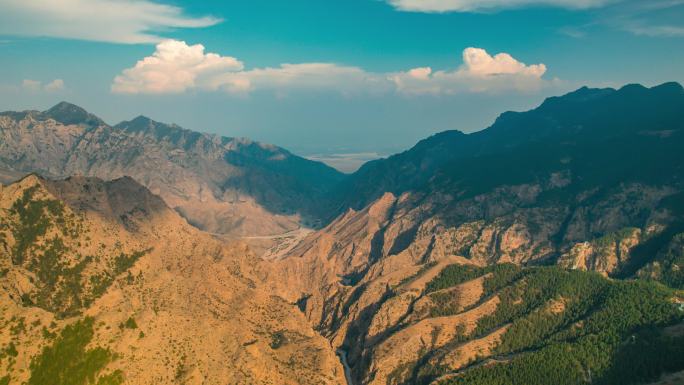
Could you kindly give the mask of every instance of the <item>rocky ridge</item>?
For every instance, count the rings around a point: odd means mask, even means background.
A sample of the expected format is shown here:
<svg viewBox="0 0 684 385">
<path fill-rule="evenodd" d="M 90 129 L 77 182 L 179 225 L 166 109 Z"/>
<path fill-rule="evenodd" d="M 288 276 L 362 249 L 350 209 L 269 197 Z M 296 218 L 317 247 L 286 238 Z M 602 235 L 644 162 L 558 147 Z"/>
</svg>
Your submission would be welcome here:
<svg viewBox="0 0 684 385">
<path fill-rule="evenodd" d="M 240 236 L 279 234 L 303 226 L 317 226 L 322 216 L 323 201 L 328 190 L 342 179 L 342 174 L 323 164 L 298 157 L 281 148 L 240 138 L 229 138 L 189 131 L 175 125 L 163 124 L 142 116 L 111 126 L 77 106 L 67 103 L 61 103 L 46 111 L 0 112 L 0 176 L 6 184 L 30 172 L 35 172 L 47 177 L 60 178 L 77 175 L 93 176 L 108 180 L 130 176 L 161 197 L 192 224 L 208 232 Z"/>
</svg>

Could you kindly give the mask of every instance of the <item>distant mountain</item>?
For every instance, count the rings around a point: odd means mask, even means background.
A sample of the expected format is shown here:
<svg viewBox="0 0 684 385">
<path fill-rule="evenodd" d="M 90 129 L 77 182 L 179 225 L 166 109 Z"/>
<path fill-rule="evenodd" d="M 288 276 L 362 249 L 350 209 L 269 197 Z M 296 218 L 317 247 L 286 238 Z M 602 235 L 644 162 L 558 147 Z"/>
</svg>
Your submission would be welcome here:
<svg viewBox="0 0 684 385">
<path fill-rule="evenodd" d="M 299 224 L 316 225 L 323 214 L 321 209 L 330 189 L 343 178 L 342 174 L 324 164 L 307 160 L 278 147 L 238 138 L 229 138 L 189 131 L 175 125 L 163 124 L 142 116 L 111 126 L 77 106 L 63 102 L 44 112 L 33 111 L 0 113 L 0 175 L 7 182 L 32 171 L 51 177 L 65 177 L 73 175 L 95 176 L 107 179 L 129 176 L 144 184 L 195 225 L 209 232 L 237 235 L 266 235 L 280 233 L 297 228 Z"/>
<path fill-rule="evenodd" d="M 0 323 L 0 384 L 178 384 L 343 384 L 343 370 L 328 342 L 314 331 L 296 307 L 264 290 L 255 271 L 256 257 L 241 243 L 225 243 L 191 226 L 157 196 L 129 177 L 106 181 L 90 177 L 72 177 L 65 180 L 48 180 L 32 174 L 7 186 L 0 186 Z"/>
<path fill-rule="evenodd" d="M 633 180 L 649 178 L 649 171 L 661 170 L 661 164 L 679 171 L 682 163 L 677 163 L 679 152 L 675 151 L 684 123 L 682 108 L 684 92 L 678 83 L 667 83 L 649 89 L 640 85 L 628 85 L 618 90 L 582 88 L 565 96 L 548 98 L 539 108 L 526 112 L 508 112 L 501 115 L 492 126 L 484 130 L 467 135 L 457 131 L 442 132 L 420 142 L 410 150 L 384 159 L 368 162 L 348 180 L 338 195 L 343 207 L 361 208 L 388 191 L 398 195 L 406 191 L 437 189 L 474 194 L 497 185 L 528 182 L 553 169 L 574 171 L 578 178 L 587 179 L 593 167 L 612 175 L 611 181 L 621 181 L 625 175 Z M 666 178 L 669 173 L 655 172 L 652 178 Z M 666 146 L 667 154 L 660 154 L 660 146 Z M 630 151 L 636 151 L 637 156 L 623 156 Z M 596 183 L 593 179 L 582 183 Z"/>
<path fill-rule="evenodd" d="M 341 184 L 331 204 L 338 218 L 325 228 L 311 234 L 275 260 L 264 263 L 273 277 L 273 290 L 301 306 L 311 321 L 337 346 L 344 350 L 358 384 L 468 383 L 477 384 L 641 383 L 655 374 L 640 374 L 628 383 L 604 364 L 610 361 L 619 367 L 617 349 L 632 333 L 684 320 L 684 312 L 622 329 L 608 336 L 593 330 L 579 337 L 570 326 L 592 323 L 576 306 L 597 310 L 608 304 L 597 304 L 578 298 L 589 285 L 609 292 L 589 294 L 604 297 L 614 290 L 657 290 L 638 286 L 608 289 L 609 283 L 590 272 L 567 277 L 564 269 L 595 271 L 613 278 L 639 278 L 659 281 L 676 289 L 684 289 L 684 150 L 684 88 L 674 82 L 651 88 L 631 84 L 618 90 L 584 88 L 560 97 L 549 98 L 537 108 L 527 112 L 502 114 L 490 128 L 472 134 L 450 131 L 434 135 L 404 153 L 368 163 Z M 584 339 L 606 341 L 606 356 L 588 356 L 576 342 Z M 459 272 L 443 278 L 451 283 L 430 290 L 450 265 L 471 267 L 476 272 Z M 520 275 L 495 277 L 494 266 L 510 263 L 522 267 Z M 683 300 L 673 292 L 665 292 L 659 303 Z M 564 286 L 558 291 L 542 287 L 546 279 Z M 676 362 L 673 369 L 652 369 L 655 373 L 684 368 L 684 362 Z M 555 354 L 552 349 L 568 349 L 578 354 Z M 563 366 L 568 359 L 585 372 Z M 572 309 L 558 303 L 572 298 Z M 548 313 L 559 314 L 553 321 L 541 316 Z M 604 320 L 607 328 L 621 320 Z M 649 296 L 644 292 L 624 302 Z M 567 373 L 562 382 L 554 373 Z M 481 281 L 456 287 L 479 277 Z"/>
</svg>

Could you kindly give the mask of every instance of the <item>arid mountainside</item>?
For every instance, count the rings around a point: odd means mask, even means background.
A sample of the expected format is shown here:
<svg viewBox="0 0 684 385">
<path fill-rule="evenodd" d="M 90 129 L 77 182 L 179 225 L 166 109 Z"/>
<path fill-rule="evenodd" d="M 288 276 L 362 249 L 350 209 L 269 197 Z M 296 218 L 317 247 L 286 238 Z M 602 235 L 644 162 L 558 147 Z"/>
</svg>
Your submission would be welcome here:
<svg viewBox="0 0 684 385">
<path fill-rule="evenodd" d="M 492 127 L 474 134 L 447 132 L 428 138 L 402 154 L 369 163 L 348 178 L 335 197 L 339 207 L 351 207 L 325 228 L 308 235 L 297 245 L 263 265 L 273 289 L 289 301 L 297 301 L 311 322 L 339 348 L 345 350 L 357 384 L 467 383 L 502 384 L 618 383 L 611 365 L 625 364 L 619 344 L 651 327 L 661 336 L 663 327 L 683 320 L 675 304 L 682 296 L 657 284 L 623 283 L 600 277 L 656 279 L 675 289 L 684 289 L 682 241 L 684 232 L 684 91 L 680 84 L 670 83 L 651 88 L 633 85 L 617 90 L 584 88 L 564 96 L 549 99 L 533 111 L 503 114 Z M 641 321 L 623 324 L 600 314 L 616 312 L 612 301 L 634 301 L 627 316 Z M 437 284 L 442 273 L 466 265 L 475 272 L 442 287 Z M 581 349 L 585 340 L 605 341 L 605 355 L 593 355 Z M 531 361 L 558 365 L 529 378 Z M 572 325 L 603 324 L 608 334 L 586 327 L 579 333 Z M 684 367 L 680 361 L 672 367 L 655 369 L 654 375 Z M 481 367 L 493 368 L 490 377 L 479 375 Z M 612 297 L 613 291 L 631 293 L 634 297 Z M 553 349 L 570 349 L 574 354 L 557 354 Z M 567 272 L 562 269 L 587 270 L 601 273 Z M 629 383 L 641 383 L 636 374 Z M 561 381 L 555 373 L 568 373 Z M 646 305 L 638 298 L 651 298 Z M 495 266 L 512 266 L 510 271 Z"/>
<path fill-rule="evenodd" d="M 1 288 L 0 383 L 46 384 L 51 377 L 76 378 L 75 384 L 344 384 L 346 365 L 353 385 L 441 384 L 504 385 L 656 384 L 680 376 L 684 365 L 684 89 L 674 82 L 651 88 L 631 84 L 618 90 L 585 88 L 547 100 L 533 111 L 502 114 L 490 128 L 471 134 L 449 131 L 432 136 L 402 154 L 370 162 L 348 177 L 274 147 L 195 133 L 141 118 L 112 127 L 73 105 L 61 104 L 46 112 L 0 113 L 0 161 L 3 179 L 16 179 L 28 170 L 52 176 L 98 175 L 112 181 L 83 176 L 54 180 L 31 175 L 0 189 L 0 282 Z M 298 225 L 317 220 L 324 226 L 314 231 Z M 235 243 L 211 232 L 246 238 Z"/>
<path fill-rule="evenodd" d="M 302 224 L 312 226 L 319 224 L 328 191 L 341 180 L 342 174 L 324 164 L 303 159 L 277 147 L 238 138 L 229 138 L 194 132 L 141 117 L 111 126 L 73 104 L 61 103 L 45 112 L 32 111 L 0 113 L 0 176 L 6 184 L 30 172 L 35 172 L 47 177 L 61 178 L 76 175 L 94 176 L 107 180 L 130 176 L 160 196 L 191 223 L 209 232 L 241 236 L 272 235 L 296 229 Z"/>
<path fill-rule="evenodd" d="M 313 330 L 296 306 L 262 289 L 253 270 L 256 258 L 242 243 L 228 244 L 192 227 L 161 199 L 127 176 L 107 183 L 93 177 L 75 177 L 54 181 L 31 175 L 0 189 L 0 383 L 42 385 L 55 383 L 112 385 L 125 384 L 344 384 L 343 368 L 327 341 Z"/>
</svg>

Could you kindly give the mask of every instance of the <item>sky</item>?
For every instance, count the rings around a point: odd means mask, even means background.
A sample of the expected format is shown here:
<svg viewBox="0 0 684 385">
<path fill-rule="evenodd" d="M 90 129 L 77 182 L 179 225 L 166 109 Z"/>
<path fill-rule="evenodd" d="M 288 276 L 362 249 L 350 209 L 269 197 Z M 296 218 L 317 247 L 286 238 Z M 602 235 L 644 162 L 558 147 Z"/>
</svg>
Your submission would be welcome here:
<svg viewBox="0 0 684 385">
<path fill-rule="evenodd" d="M 454 129 L 471 132 L 486 128 L 504 111 L 531 109 L 550 95 L 558 95 L 586 85 L 593 87 L 619 87 L 630 82 L 652 86 L 667 81 L 684 82 L 684 0 L 287 0 L 215 1 L 157 0 L 0 0 L 0 110 L 46 109 L 63 100 L 75 103 L 113 124 L 142 115 L 197 131 L 243 137 L 279 145 L 296 153 L 327 162 L 349 172 L 366 160 L 407 149 L 432 133 Z"/>
</svg>

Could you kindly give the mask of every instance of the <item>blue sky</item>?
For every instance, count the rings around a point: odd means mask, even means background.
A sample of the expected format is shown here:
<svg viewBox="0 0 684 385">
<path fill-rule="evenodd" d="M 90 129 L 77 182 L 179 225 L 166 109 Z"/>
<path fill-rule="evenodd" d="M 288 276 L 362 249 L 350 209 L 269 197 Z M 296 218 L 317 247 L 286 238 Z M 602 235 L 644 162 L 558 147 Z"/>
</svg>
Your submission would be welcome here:
<svg viewBox="0 0 684 385">
<path fill-rule="evenodd" d="M 583 86 L 615 86 L 635 82 L 652 85 L 667 81 L 684 81 L 684 0 L 380 0 L 202 1 L 83 0 L 43 1 L 0 0 L 0 110 L 45 109 L 63 99 L 74 102 L 112 123 L 143 114 L 160 121 L 175 122 L 187 128 L 230 136 L 243 136 L 280 145 L 302 154 L 325 158 L 332 154 L 362 154 L 350 156 L 367 159 L 374 153 L 386 154 L 404 149 L 432 133 L 449 129 L 472 131 L 487 127 L 501 111 L 529 109 L 547 97 Z"/>
</svg>

